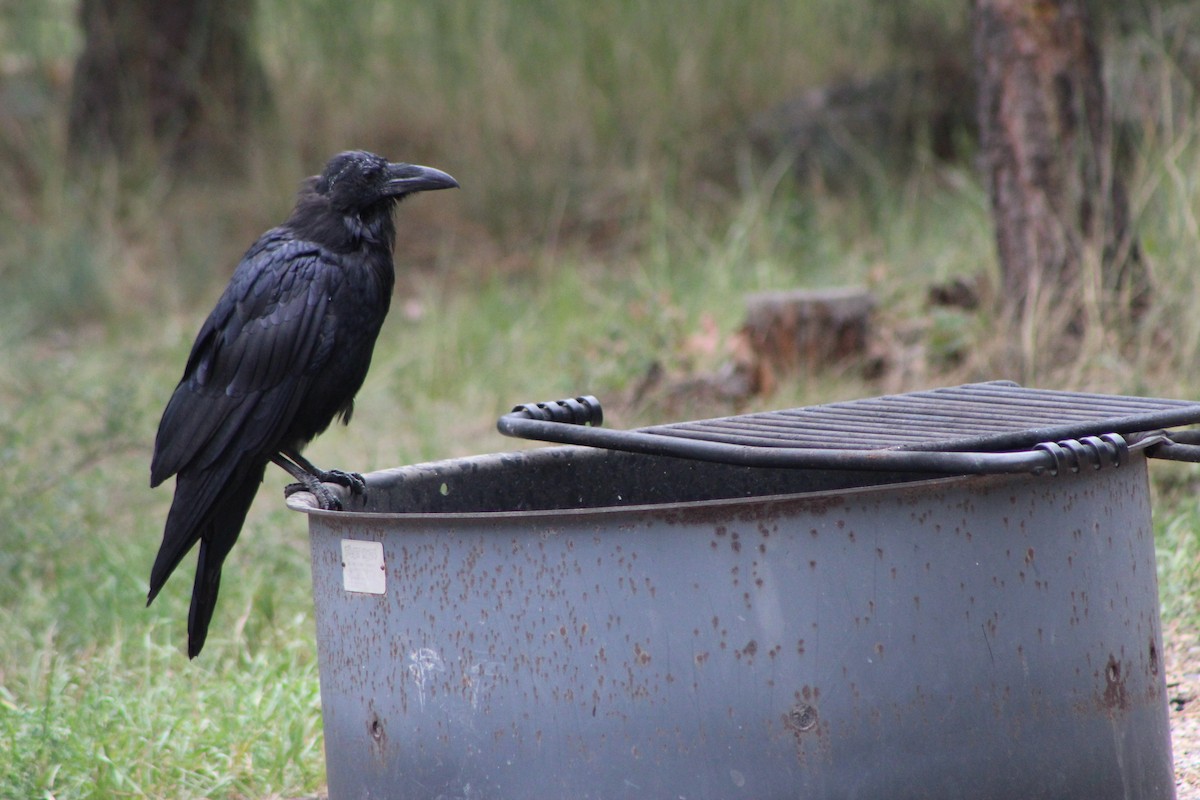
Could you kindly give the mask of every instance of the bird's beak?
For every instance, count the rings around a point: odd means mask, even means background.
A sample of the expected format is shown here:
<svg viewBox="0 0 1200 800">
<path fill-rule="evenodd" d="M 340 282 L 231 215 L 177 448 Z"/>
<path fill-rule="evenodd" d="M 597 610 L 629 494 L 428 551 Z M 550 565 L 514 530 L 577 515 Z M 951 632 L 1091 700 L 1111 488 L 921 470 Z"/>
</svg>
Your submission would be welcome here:
<svg viewBox="0 0 1200 800">
<path fill-rule="evenodd" d="M 458 183 L 452 176 L 435 168 L 403 163 L 394 163 L 389 165 L 389 179 L 385 185 L 386 194 L 397 197 L 417 192 L 460 187 Z"/>
</svg>

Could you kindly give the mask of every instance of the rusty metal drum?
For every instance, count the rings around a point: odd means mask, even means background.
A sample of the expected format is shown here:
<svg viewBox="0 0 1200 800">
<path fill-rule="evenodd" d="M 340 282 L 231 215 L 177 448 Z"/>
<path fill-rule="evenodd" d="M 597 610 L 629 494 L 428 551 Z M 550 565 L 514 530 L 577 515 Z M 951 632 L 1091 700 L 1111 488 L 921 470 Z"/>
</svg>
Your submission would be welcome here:
<svg viewBox="0 0 1200 800">
<path fill-rule="evenodd" d="M 288 501 L 309 518 L 330 800 L 370 798 L 685 798 L 689 800 L 736 798 L 1171 798 L 1174 794 L 1146 460 L 1135 452 L 1120 467 L 1053 476 L 1024 474 L 960 476 L 742 467 L 575 447 L 552 448 L 431 463 L 369 474 L 363 498 L 346 497 L 347 513 L 319 511 L 300 493 Z"/>
</svg>

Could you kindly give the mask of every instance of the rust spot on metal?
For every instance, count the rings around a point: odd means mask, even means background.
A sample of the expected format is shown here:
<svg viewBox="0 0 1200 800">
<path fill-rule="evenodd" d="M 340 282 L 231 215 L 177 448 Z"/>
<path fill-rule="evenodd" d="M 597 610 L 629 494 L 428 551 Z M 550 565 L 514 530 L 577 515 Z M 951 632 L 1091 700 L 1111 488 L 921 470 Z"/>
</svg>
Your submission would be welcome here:
<svg viewBox="0 0 1200 800">
<path fill-rule="evenodd" d="M 1112 712 L 1123 711 L 1128 708 L 1128 697 L 1126 687 L 1126 681 L 1127 677 L 1124 673 L 1121 662 L 1114 655 L 1110 654 L 1104 673 L 1106 684 L 1102 700 L 1102 706 Z"/>
<path fill-rule="evenodd" d="M 816 729 L 819 721 L 817 709 L 808 703 L 804 702 L 799 702 L 792 707 L 783 719 L 783 725 L 798 737 L 806 732 Z"/>
<path fill-rule="evenodd" d="M 370 748 L 373 756 L 378 759 L 385 759 L 387 751 L 387 734 L 382 720 L 372 704 L 369 710 L 366 723 L 367 731 L 371 741 Z"/>
<path fill-rule="evenodd" d="M 757 652 L 758 647 L 755 639 L 750 639 L 742 650 L 742 653 L 749 657 L 753 657 Z"/>
<path fill-rule="evenodd" d="M 1155 639 L 1152 636 L 1149 643 L 1149 661 L 1150 671 L 1152 675 L 1157 676 L 1159 673 L 1159 659 L 1158 650 Z"/>
</svg>

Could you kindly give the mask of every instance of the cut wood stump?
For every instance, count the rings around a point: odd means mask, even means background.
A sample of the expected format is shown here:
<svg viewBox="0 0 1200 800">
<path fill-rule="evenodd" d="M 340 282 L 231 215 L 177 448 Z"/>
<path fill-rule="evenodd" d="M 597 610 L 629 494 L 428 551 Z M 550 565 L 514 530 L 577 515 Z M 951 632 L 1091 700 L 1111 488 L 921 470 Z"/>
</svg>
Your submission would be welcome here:
<svg viewBox="0 0 1200 800">
<path fill-rule="evenodd" d="M 863 358 L 867 352 L 873 311 L 876 304 L 874 296 L 864 288 L 848 287 L 835 289 L 778 291 L 752 294 L 746 297 L 746 320 L 742 331 L 756 359 L 772 372 L 812 371 Z"/>
<path fill-rule="evenodd" d="M 771 395 L 781 376 L 851 365 L 864 368 L 864 374 L 881 365 L 878 354 L 872 355 L 872 316 L 876 303 L 874 296 L 862 287 L 825 290 L 799 290 L 758 293 L 745 296 L 746 314 L 744 325 L 722 346 L 727 358 L 716 371 L 673 375 L 657 361 L 633 391 L 633 402 L 640 403 L 657 396 L 673 409 L 684 403 L 738 403 L 754 396 Z"/>
</svg>

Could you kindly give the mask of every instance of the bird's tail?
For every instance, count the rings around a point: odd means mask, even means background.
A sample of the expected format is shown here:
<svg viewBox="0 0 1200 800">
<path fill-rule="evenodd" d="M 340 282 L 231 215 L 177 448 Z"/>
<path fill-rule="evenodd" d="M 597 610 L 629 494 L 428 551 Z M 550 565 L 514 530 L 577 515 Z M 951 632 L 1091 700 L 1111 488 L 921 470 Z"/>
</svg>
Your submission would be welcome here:
<svg viewBox="0 0 1200 800">
<path fill-rule="evenodd" d="M 203 648 L 217 599 L 223 563 L 236 542 L 263 477 L 265 465 L 260 468 L 236 473 L 222 482 L 213 475 L 178 475 L 175 496 L 165 529 L 163 542 L 152 569 L 147 605 L 153 601 L 177 565 L 196 542 L 200 544 L 188 624 L 189 639 L 188 654 L 193 659 Z"/>
</svg>

